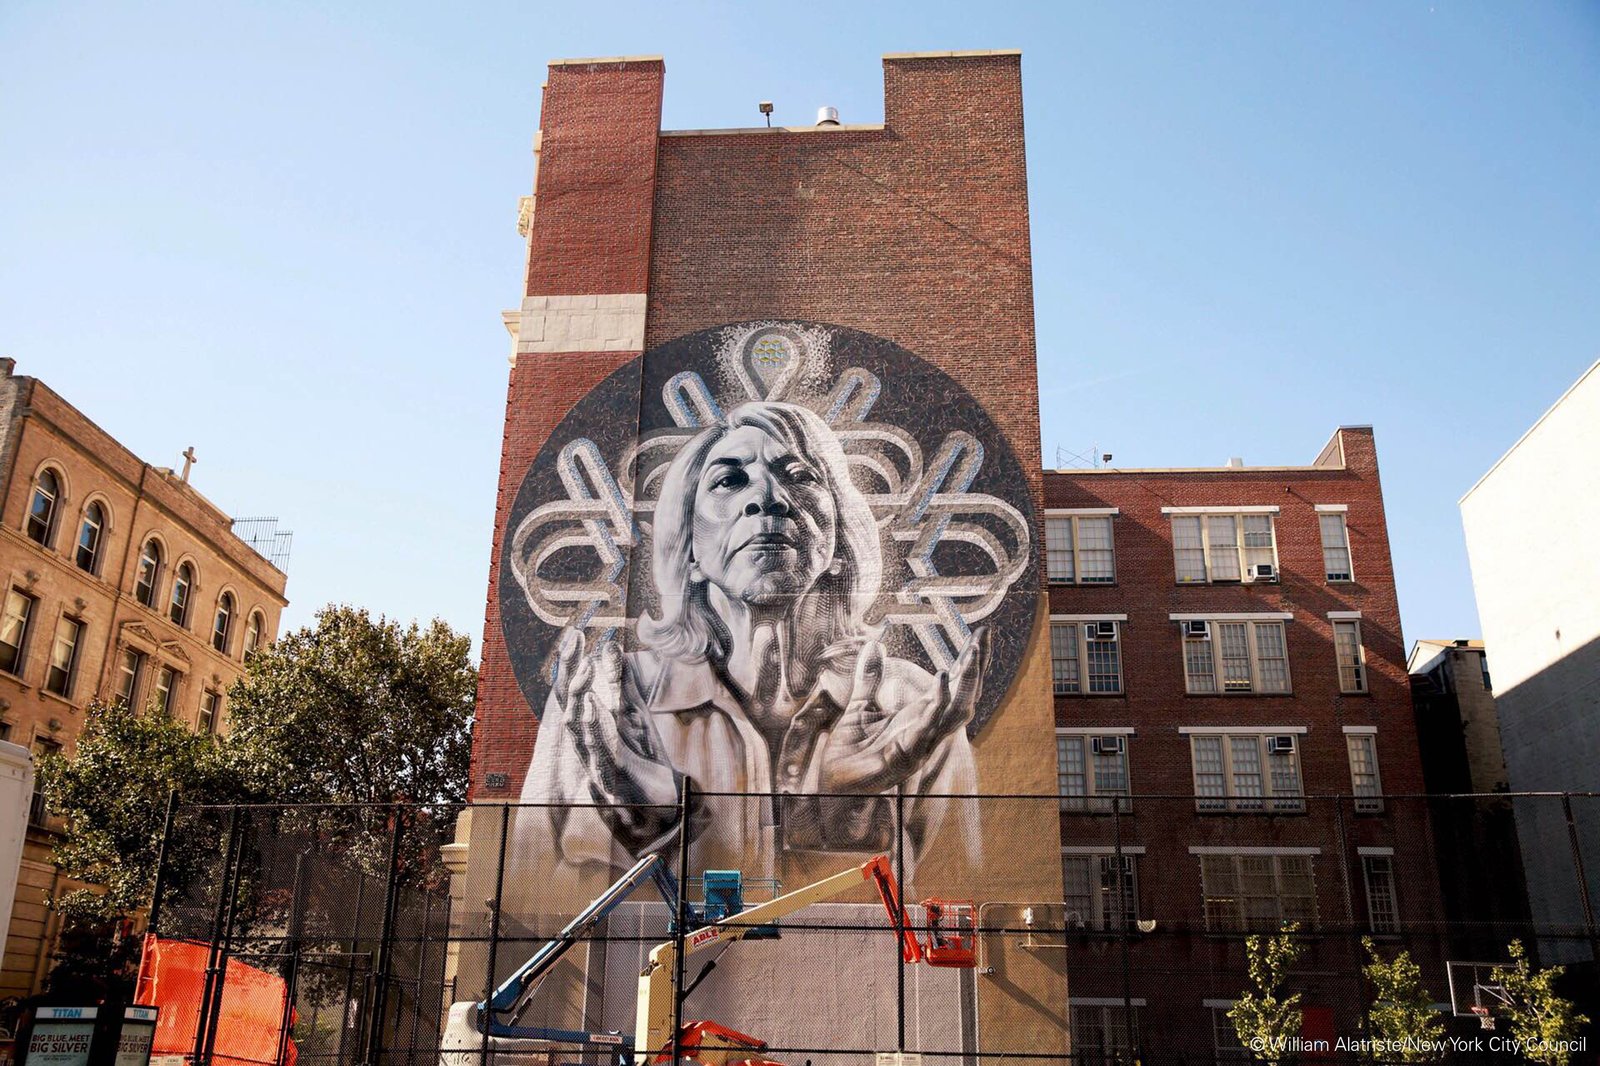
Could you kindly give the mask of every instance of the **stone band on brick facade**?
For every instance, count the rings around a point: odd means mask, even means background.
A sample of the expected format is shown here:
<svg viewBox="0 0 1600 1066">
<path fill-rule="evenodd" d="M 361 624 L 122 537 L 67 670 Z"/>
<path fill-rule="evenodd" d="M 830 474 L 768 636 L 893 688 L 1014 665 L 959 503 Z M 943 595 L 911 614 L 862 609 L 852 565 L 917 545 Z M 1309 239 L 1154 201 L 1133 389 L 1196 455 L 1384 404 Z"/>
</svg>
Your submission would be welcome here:
<svg viewBox="0 0 1600 1066">
<path fill-rule="evenodd" d="M 524 297 L 517 329 L 517 354 L 634 351 L 643 349 L 647 300 L 645 293 L 590 295 L 537 295 Z"/>
</svg>

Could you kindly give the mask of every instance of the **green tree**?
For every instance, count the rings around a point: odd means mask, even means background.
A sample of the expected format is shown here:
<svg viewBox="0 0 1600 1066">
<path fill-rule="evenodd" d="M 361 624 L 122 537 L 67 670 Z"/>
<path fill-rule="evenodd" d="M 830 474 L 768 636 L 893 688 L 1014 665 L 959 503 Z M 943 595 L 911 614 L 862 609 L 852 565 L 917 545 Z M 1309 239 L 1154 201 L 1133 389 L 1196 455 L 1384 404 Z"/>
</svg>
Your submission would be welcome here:
<svg viewBox="0 0 1600 1066">
<path fill-rule="evenodd" d="M 1566 1066 L 1571 1058 L 1572 1046 L 1589 1019 L 1577 1011 L 1573 1003 L 1556 992 L 1555 986 L 1566 969 L 1560 965 L 1536 970 L 1531 968 L 1525 949 L 1520 940 L 1512 940 L 1508 946 L 1512 964 L 1491 969 L 1491 980 L 1501 985 L 1509 1002 L 1506 1009 L 1512 1037 L 1521 1045 L 1521 1053 L 1529 1059 L 1547 1066 Z"/>
<path fill-rule="evenodd" d="M 1373 988 L 1374 1000 L 1367 1014 L 1369 1036 L 1380 1046 L 1370 1056 L 1376 1061 L 1413 1063 L 1433 1061 L 1441 1056 L 1445 1025 L 1432 1004 L 1434 1000 L 1422 983 L 1420 968 L 1406 951 L 1402 951 L 1391 961 L 1384 960 L 1370 937 L 1363 937 L 1361 943 L 1372 961 L 1362 970 Z"/>
<path fill-rule="evenodd" d="M 468 638 L 436 619 L 424 629 L 413 622 L 408 627 L 358 608 L 330 605 L 317 613 L 315 625 L 292 632 L 252 656 L 245 674 L 228 693 L 230 747 L 250 786 L 272 795 L 275 802 L 452 804 L 464 801 L 469 773 L 470 725 L 476 682 Z"/>
<path fill-rule="evenodd" d="M 56 964 L 50 975 L 46 991 L 53 997 L 91 1003 L 128 994 L 132 987 L 135 940 L 127 936 L 128 917 L 149 902 L 160 850 L 165 809 L 171 792 L 212 801 L 248 801 L 215 738 L 194 733 L 153 705 L 142 714 L 120 705 L 91 704 L 71 761 L 55 754 L 42 760 L 38 773 L 51 810 L 65 821 L 55 847 L 55 860 L 67 877 L 94 887 L 68 889 L 47 902 L 63 916 Z M 168 858 L 173 867 L 197 867 L 216 842 L 193 839 L 179 842 Z"/>
<path fill-rule="evenodd" d="M 398 827 L 407 833 L 408 879 L 437 876 L 436 852 L 453 822 L 451 810 L 380 812 L 353 805 L 409 802 L 450 805 L 465 799 L 471 718 L 476 679 L 468 639 L 436 620 L 426 627 L 399 624 L 346 605 L 319 610 L 315 622 L 250 655 L 244 675 L 228 693 L 229 731 L 223 738 L 194 733 L 153 705 L 140 712 L 114 706 L 92 705 L 73 759 L 47 758 L 40 772 L 51 811 L 64 821 L 55 856 L 67 875 L 94 887 L 66 892 L 51 902 L 67 917 L 57 971 L 76 988 L 88 990 L 98 982 L 115 993 L 125 986 L 127 950 L 117 951 L 131 918 L 151 900 L 168 796 L 174 790 L 185 804 L 318 803 L 349 805 L 272 817 L 272 831 L 324 842 L 345 862 L 371 873 L 386 864 L 388 835 Z M 224 824 L 219 813 L 186 811 L 186 821 L 173 834 L 166 853 L 170 895 L 214 881 Z"/>
<path fill-rule="evenodd" d="M 1250 986 L 1233 1004 L 1227 1012 L 1240 1042 L 1254 1058 L 1274 1066 L 1290 1058 L 1289 1044 L 1302 1030 L 1301 993 L 1284 994 L 1289 972 L 1303 954 L 1304 946 L 1293 935 L 1298 929 L 1298 923 L 1286 923 L 1280 932 L 1271 936 L 1251 935 L 1245 941 Z"/>
</svg>

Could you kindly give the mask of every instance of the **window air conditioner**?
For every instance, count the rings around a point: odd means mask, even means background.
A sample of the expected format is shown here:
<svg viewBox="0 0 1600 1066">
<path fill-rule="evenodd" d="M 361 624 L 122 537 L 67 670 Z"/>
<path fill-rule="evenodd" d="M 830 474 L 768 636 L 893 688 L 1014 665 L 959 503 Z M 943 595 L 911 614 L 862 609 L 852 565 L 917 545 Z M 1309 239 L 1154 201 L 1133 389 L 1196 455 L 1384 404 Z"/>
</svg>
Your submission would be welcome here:
<svg viewBox="0 0 1600 1066">
<path fill-rule="evenodd" d="M 1095 641 L 1114 641 L 1117 637 L 1117 627 L 1115 622 L 1105 621 L 1089 622 L 1084 624 L 1084 635 L 1086 640 Z"/>
<path fill-rule="evenodd" d="M 1286 754 L 1295 752 L 1295 735 L 1289 734 L 1270 736 L 1267 740 L 1267 754 Z"/>
<path fill-rule="evenodd" d="M 1192 639 L 1209 640 L 1210 636 L 1209 625 L 1205 620 L 1188 620 L 1183 623 L 1184 627 L 1184 637 Z"/>
<path fill-rule="evenodd" d="M 1091 737 L 1091 748 L 1092 754 L 1101 755 L 1121 755 L 1125 750 L 1125 737 L 1121 735 L 1108 735 Z"/>
<path fill-rule="evenodd" d="M 1275 582 L 1279 579 L 1274 564 L 1263 564 L 1253 564 L 1249 569 L 1250 579 L 1254 581 Z"/>
</svg>

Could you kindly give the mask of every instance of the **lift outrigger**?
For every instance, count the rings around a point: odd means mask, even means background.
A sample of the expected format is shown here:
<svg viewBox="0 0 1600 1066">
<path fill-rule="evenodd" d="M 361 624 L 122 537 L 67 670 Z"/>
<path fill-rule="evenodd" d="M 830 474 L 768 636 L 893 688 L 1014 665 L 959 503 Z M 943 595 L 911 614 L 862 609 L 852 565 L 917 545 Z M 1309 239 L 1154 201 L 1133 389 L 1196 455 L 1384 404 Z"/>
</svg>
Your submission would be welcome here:
<svg viewBox="0 0 1600 1066">
<path fill-rule="evenodd" d="M 519 1026 L 542 977 L 593 927 L 649 877 L 675 911 L 680 889 L 657 855 L 641 859 L 495 990 L 486 1001 L 452 1005 L 442 1043 L 441 1066 L 494 1066 L 482 1053 L 548 1053 L 558 1047 L 604 1051 L 615 1066 L 671 1061 L 677 939 L 653 947 L 639 980 L 635 1031 L 630 1034 Z M 888 857 L 880 854 L 867 862 L 751 907 L 720 914 L 686 907 L 689 918 L 683 941 L 685 957 L 712 945 L 773 936 L 771 923 L 807 906 L 840 895 L 865 882 L 873 883 L 897 933 L 901 956 L 906 963 L 926 962 L 936 966 L 973 966 L 974 910 L 970 902 L 927 900 L 922 905 L 927 918 L 928 942 L 920 941 L 901 902 Z M 711 1066 L 739 1063 L 748 1066 L 778 1066 L 749 1053 L 765 1047 L 764 1041 L 710 1021 L 685 1022 L 677 1040 L 683 1059 Z"/>
</svg>

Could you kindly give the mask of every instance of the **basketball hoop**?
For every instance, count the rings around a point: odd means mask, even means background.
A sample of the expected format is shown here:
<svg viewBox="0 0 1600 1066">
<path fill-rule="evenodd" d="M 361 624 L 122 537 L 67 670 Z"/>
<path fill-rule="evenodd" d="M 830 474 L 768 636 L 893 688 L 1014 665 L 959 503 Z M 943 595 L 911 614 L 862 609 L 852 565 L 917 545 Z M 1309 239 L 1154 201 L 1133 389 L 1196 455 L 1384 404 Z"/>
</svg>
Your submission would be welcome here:
<svg viewBox="0 0 1600 1066">
<path fill-rule="evenodd" d="M 1486 1031 L 1491 1031 L 1495 1029 L 1495 1022 L 1488 1006 L 1480 1005 L 1473 1005 L 1470 1009 L 1471 1013 L 1476 1016 L 1482 1029 Z"/>
</svg>

